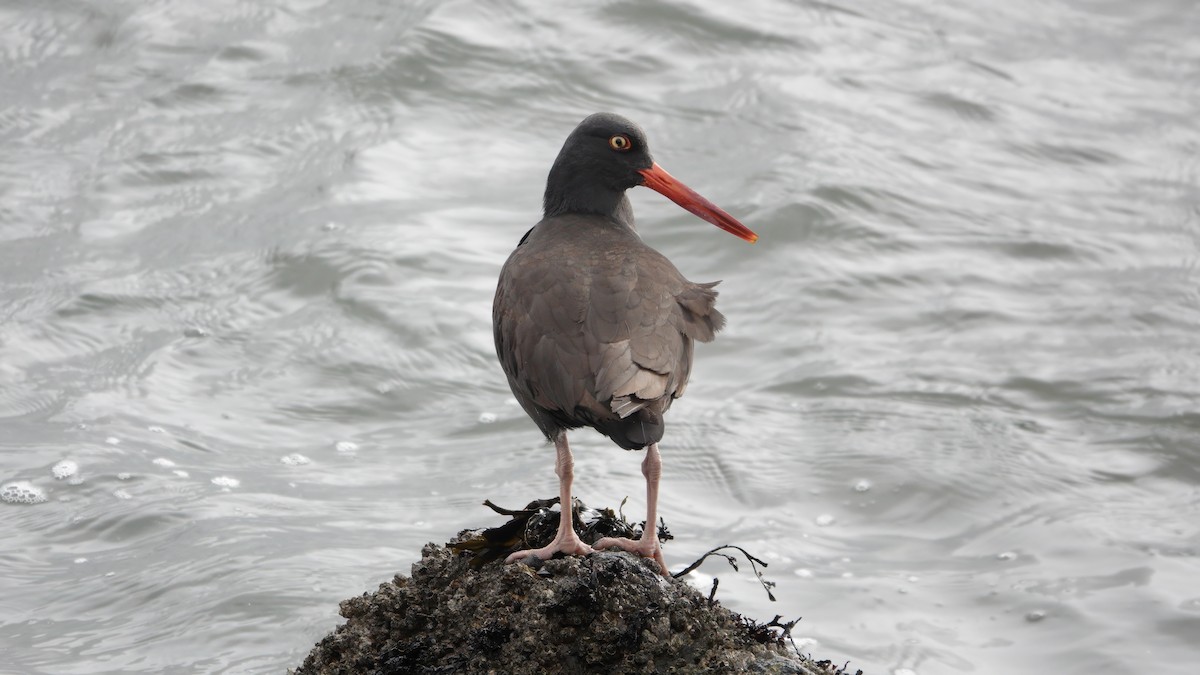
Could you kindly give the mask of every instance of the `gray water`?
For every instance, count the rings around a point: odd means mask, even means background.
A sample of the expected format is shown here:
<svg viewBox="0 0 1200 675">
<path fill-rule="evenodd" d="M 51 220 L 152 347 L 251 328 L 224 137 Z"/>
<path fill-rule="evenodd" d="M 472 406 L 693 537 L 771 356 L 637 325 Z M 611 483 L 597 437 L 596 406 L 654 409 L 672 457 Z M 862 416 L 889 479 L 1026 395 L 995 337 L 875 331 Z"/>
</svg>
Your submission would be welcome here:
<svg viewBox="0 0 1200 675">
<path fill-rule="evenodd" d="M 674 534 L 665 557 L 678 570 L 716 544 L 738 543 L 768 561 L 778 603 L 770 602 L 751 574 L 708 561 L 695 583 L 720 575 L 719 599 L 749 616 L 796 618 L 799 647 L 869 673 L 1192 673 L 1200 656 L 1200 10 L 1191 0 L 1005 2 L 613 2 L 581 8 L 529 2 L 9 2 L 0 3 L 0 483 L 8 486 L 0 511 L 0 673 L 282 673 L 338 622 L 337 602 L 409 569 L 424 543 L 499 520 L 479 504 L 486 498 L 509 507 L 554 494 L 553 454 L 510 396 L 492 349 L 489 306 L 500 263 L 539 214 L 543 178 L 564 137 L 586 113 L 615 110 L 645 126 L 658 163 L 757 230 L 762 240 L 750 247 L 641 188 L 632 194 L 644 237 L 696 282 L 722 279 L 720 306 L 730 322 L 715 344 L 699 346 L 691 386 L 669 414 L 660 511 Z M 574 434 L 578 496 L 590 503 L 644 509 L 640 459 L 583 430 Z"/>
</svg>

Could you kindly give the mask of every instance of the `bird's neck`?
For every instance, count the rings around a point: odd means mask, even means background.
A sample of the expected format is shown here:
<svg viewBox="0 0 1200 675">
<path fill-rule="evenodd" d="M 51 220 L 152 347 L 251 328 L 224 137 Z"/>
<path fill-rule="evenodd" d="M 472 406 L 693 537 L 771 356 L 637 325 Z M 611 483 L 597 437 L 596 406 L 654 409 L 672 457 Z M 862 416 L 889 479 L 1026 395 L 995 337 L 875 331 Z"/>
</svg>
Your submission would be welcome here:
<svg viewBox="0 0 1200 675">
<path fill-rule="evenodd" d="M 575 214 L 597 215 L 612 219 L 634 228 L 633 211 L 624 189 L 614 190 L 593 180 L 589 180 L 579 172 L 573 172 L 561 169 L 557 164 L 551 171 L 543 198 L 544 217 L 549 218 L 562 215 Z"/>
</svg>

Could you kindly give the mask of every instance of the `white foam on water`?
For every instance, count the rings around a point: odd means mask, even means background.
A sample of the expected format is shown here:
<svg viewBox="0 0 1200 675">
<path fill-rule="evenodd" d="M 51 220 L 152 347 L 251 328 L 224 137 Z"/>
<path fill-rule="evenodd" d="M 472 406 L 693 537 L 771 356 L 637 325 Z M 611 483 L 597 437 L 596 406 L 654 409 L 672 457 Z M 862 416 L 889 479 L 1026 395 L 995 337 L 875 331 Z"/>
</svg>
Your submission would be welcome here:
<svg viewBox="0 0 1200 675">
<path fill-rule="evenodd" d="M 185 478 L 190 475 L 186 470 L 175 469 L 172 473 L 177 476 Z"/>
<path fill-rule="evenodd" d="M 494 423 L 497 419 L 497 414 L 490 412 L 484 412 L 479 415 L 478 421 L 483 424 L 489 424 Z"/>
<path fill-rule="evenodd" d="M 797 638 L 793 641 L 799 651 L 810 651 L 820 645 L 820 643 L 817 639 L 808 637 Z"/>
<path fill-rule="evenodd" d="M 819 514 L 814 520 L 815 524 L 819 526 L 824 527 L 831 525 L 835 522 L 835 517 L 830 514 Z"/>
<path fill-rule="evenodd" d="M 335 444 L 336 451 L 340 453 L 354 453 L 359 449 L 359 445 L 351 441 L 340 441 Z"/>
<path fill-rule="evenodd" d="M 119 499 L 126 500 L 132 499 L 132 495 L 124 489 L 118 489 L 113 491 L 113 496 Z"/>
<path fill-rule="evenodd" d="M 707 592 L 711 590 L 713 581 L 713 577 L 702 573 L 698 571 L 693 571 L 683 578 L 692 587 L 703 592 Z"/>
<path fill-rule="evenodd" d="M 153 432 L 151 433 L 165 434 L 166 432 L 165 428 L 158 426 L 155 425 L 147 427 L 148 431 Z"/>
<path fill-rule="evenodd" d="M 871 481 L 864 479 L 857 482 L 854 486 L 854 490 L 857 492 L 866 492 L 870 490 L 872 486 Z"/>
<path fill-rule="evenodd" d="M 175 462 L 169 459 L 165 458 L 155 458 L 152 462 L 156 465 L 161 467 L 168 468 L 176 466 Z"/>
<path fill-rule="evenodd" d="M 0 486 L 0 501 L 7 503 L 20 504 L 35 504 L 45 502 L 49 499 L 45 490 L 27 481 L 15 481 Z"/>
<path fill-rule="evenodd" d="M 114 436 L 110 436 L 105 439 L 105 443 L 112 445 L 118 445 L 122 442 L 120 439 Z"/>
<path fill-rule="evenodd" d="M 309 464 L 311 460 L 302 454 L 296 453 L 291 453 L 280 458 L 281 463 L 292 466 L 296 466 Z"/>
<path fill-rule="evenodd" d="M 231 488 L 240 486 L 240 480 L 229 476 L 218 476 L 211 479 L 212 484 L 222 487 Z"/>
<path fill-rule="evenodd" d="M 76 475 L 79 470 L 79 466 L 77 462 L 69 459 L 63 459 L 53 466 L 51 472 L 55 479 L 61 480 L 69 478 Z"/>
</svg>

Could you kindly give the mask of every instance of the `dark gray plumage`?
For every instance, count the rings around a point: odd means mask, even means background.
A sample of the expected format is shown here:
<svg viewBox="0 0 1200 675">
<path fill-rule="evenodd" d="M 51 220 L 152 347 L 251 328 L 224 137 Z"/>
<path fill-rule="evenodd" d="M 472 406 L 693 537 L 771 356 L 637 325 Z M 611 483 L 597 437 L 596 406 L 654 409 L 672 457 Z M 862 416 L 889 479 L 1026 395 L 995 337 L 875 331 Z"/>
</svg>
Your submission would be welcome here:
<svg viewBox="0 0 1200 675">
<path fill-rule="evenodd" d="M 661 440 L 664 430 L 663 414 L 685 390 L 692 365 L 693 341 L 709 342 L 724 324 L 724 317 L 715 308 L 715 283 L 697 284 L 687 281 L 669 260 L 641 240 L 629 220 L 569 214 L 541 220 L 503 266 L 493 308 L 494 335 L 499 359 L 517 400 L 550 440 L 564 430 L 590 425 L 625 449 L 638 449 Z"/>
</svg>

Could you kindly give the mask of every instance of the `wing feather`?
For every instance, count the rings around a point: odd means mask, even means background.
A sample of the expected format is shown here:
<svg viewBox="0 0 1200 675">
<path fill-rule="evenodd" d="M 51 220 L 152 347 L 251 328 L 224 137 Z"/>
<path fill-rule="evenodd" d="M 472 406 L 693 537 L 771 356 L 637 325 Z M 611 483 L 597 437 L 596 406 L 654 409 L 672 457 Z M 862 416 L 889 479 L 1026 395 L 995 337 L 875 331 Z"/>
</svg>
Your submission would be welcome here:
<svg viewBox="0 0 1200 675">
<path fill-rule="evenodd" d="M 692 364 L 693 340 L 709 342 L 724 323 L 724 317 L 715 309 L 716 283 L 696 284 L 687 281 L 665 257 L 645 245 L 631 232 L 615 235 L 593 229 L 579 232 L 579 237 L 610 237 L 594 245 L 579 240 L 570 245 L 540 246 L 537 228 L 506 262 L 497 289 L 493 315 L 496 349 L 515 396 L 549 437 L 558 428 L 591 425 L 603 430 L 645 408 L 661 414 L 685 391 Z"/>
</svg>

